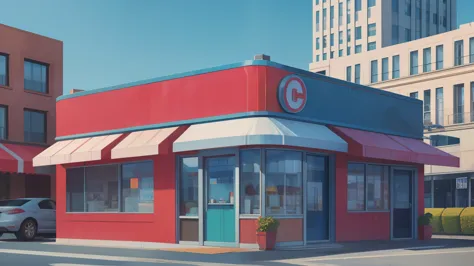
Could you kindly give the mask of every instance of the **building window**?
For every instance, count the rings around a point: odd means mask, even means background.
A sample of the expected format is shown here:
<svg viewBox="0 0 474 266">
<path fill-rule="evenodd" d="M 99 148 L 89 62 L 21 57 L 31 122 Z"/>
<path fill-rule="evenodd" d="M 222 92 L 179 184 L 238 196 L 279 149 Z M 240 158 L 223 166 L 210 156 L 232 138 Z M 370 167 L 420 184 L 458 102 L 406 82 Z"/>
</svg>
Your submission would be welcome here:
<svg viewBox="0 0 474 266">
<path fill-rule="evenodd" d="M 323 11 L 322 24 L 323 30 L 326 30 L 326 26 L 327 14 L 326 8 L 324 8 Z"/>
<path fill-rule="evenodd" d="M 316 32 L 319 32 L 320 28 L 320 11 L 316 11 L 316 13 L 315 17 L 316 23 L 315 22 L 316 26 Z"/>
<path fill-rule="evenodd" d="M 422 15 L 421 6 L 421 0 L 415 0 L 415 39 L 417 39 L 421 38 L 421 13 Z"/>
<path fill-rule="evenodd" d="M 383 58 L 382 61 L 382 81 L 388 80 L 389 78 L 389 63 L 388 58 Z"/>
<path fill-rule="evenodd" d="M 424 122 L 427 123 L 431 123 L 431 89 L 430 91 L 429 89 L 424 91 Z"/>
<path fill-rule="evenodd" d="M 368 27 L 368 34 L 369 38 L 371 36 L 375 36 L 376 34 L 376 23 L 371 23 L 373 24 L 369 24 Z"/>
<path fill-rule="evenodd" d="M 360 82 L 360 64 L 356 64 L 355 67 L 355 82 L 356 84 L 360 84 L 361 80 Z"/>
<path fill-rule="evenodd" d="M 46 113 L 44 112 L 25 109 L 24 112 L 24 141 L 32 143 L 46 143 Z"/>
<path fill-rule="evenodd" d="M 351 31 L 349 28 L 347 31 L 347 41 L 348 43 L 351 42 Z"/>
<path fill-rule="evenodd" d="M 316 55 L 316 62 L 319 62 L 320 60 L 320 55 Z"/>
<path fill-rule="evenodd" d="M 347 0 L 346 9 L 347 9 L 346 24 L 350 24 L 351 22 L 351 0 Z"/>
<path fill-rule="evenodd" d="M 330 45 L 331 47 L 334 46 L 334 35 L 332 32 L 330 35 Z"/>
<path fill-rule="evenodd" d="M 357 12 L 362 10 L 362 7 L 361 0 L 355 0 L 355 11 Z"/>
<path fill-rule="evenodd" d="M 327 54 L 325 53 L 323 53 L 323 61 L 326 60 L 327 60 Z"/>
<path fill-rule="evenodd" d="M 418 74 L 418 51 L 414 51 L 410 52 L 410 75 L 414 75 Z"/>
<path fill-rule="evenodd" d="M 24 63 L 24 89 L 41 93 L 48 93 L 48 65 L 41 63 L 25 60 Z"/>
<path fill-rule="evenodd" d="M 459 84 L 454 86 L 454 102 L 453 119 L 453 123 L 457 124 L 460 123 L 464 123 L 464 84 Z"/>
<path fill-rule="evenodd" d="M 266 182 L 265 186 L 266 194 L 266 215 L 301 215 L 303 207 L 303 197 L 302 188 L 303 184 L 302 165 L 302 152 L 289 151 L 269 150 L 266 153 L 266 173 L 265 178 Z"/>
<path fill-rule="evenodd" d="M 392 12 L 398 13 L 399 11 L 399 0 L 392 0 Z"/>
<path fill-rule="evenodd" d="M 346 68 L 346 81 L 351 82 L 352 80 L 352 68 L 353 67 L 349 66 L 347 67 Z"/>
<path fill-rule="evenodd" d="M 146 213 L 153 213 L 154 207 L 154 185 L 153 164 L 150 160 L 146 162 L 128 163 L 120 165 L 106 165 L 74 168 L 66 169 L 66 212 L 109 212 Z M 121 175 L 119 169 L 121 169 L 122 174 Z"/>
<path fill-rule="evenodd" d="M 405 28 L 405 42 L 407 42 L 411 41 L 411 29 Z"/>
<path fill-rule="evenodd" d="M 437 88 L 436 91 L 436 124 L 439 125 L 444 125 L 444 105 L 443 92 L 443 88 Z"/>
<path fill-rule="evenodd" d="M 376 42 L 372 42 L 368 43 L 368 51 L 371 51 L 376 49 Z"/>
<path fill-rule="evenodd" d="M 454 65 L 457 66 L 462 65 L 464 64 L 463 52 L 463 40 L 459 40 L 455 42 L 454 47 L 455 45 L 454 52 Z"/>
<path fill-rule="evenodd" d="M 410 94 L 410 98 L 418 99 L 418 92 L 413 92 L 411 93 Z"/>
<path fill-rule="evenodd" d="M 379 82 L 378 81 L 378 62 L 377 60 L 373 60 L 372 62 L 371 60 L 371 83 Z"/>
<path fill-rule="evenodd" d="M 430 136 L 431 144 L 432 146 L 439 147 L 453 145 L 459 145 L 460 143 L 460 139 L 456 137 L 449 136 L 443 135 L 432 135 Z"/>
<path fill-rule="evenodd" d="M 339 31 L 339 44 L 343 44 L 343 31 Z"/>
<path fill-rule="evenodd" d="M 470 53 L 469 59 L 469 63 L 474 63 L 474 37 L 473 37 L 469 39 L 469 55 Z M 0 72 L 1 74 L 1 69 Z M 0 60 L 1 62 L 1 58 Z"/>
<path fill-rule="evenodd" d="M 471 104 L 470 111 L 470 122 L 474 122 L 474 82 L 471 82 L 470 85 L 471 96 L 470 103 Z"/>
<path fill-rule="evenodd" d="M 432 208 L 432 200 L 431 195 L 432 197 L 432 191 L 431 187 L 432 181 L 430 180 L 426 181 L 425 179 L 424 184 L 424 203 L 425 203 L 424 207 L 427 208 Z"/>
<path fill-rule="evenodd" d="M 405 15 L 407 16 L 411 16 L 411 1 L 413 0 L 405 0 Z"/>
<path fill-rule="evenodd" d="M 316 50 L 319 50 L 320 48 L 320 38 L 318 38 L 320 37 L 316 38 L 316 45 L 315 43 L 316 47 Z"/>
<path fill-rule="evenodd" d="M 347 55 L 349 56 L 351 53 L 351 47 L 348 46 L 347 49 Z"/>
<path fill-rule="evenodd" d="M 362 45 L 356 45 L 355 48 L 355 53 L 357 54 L 362 52 Z"/>
<path fill-rule="evenodd" d="M 398 44 L 399 42 L 399 26 L 397 25 L 392 25 L 392 43 L 394 44 Z"/>
<path fill-rule="evenodd" d="M 0 54 L 0 86 L 8 86 L 9 84 L 8 74 L 9 72 L 9 63 L 8 65 L 9 60 L 7 59 L 9 59 L 8 55 L 4 54 Z"/>
<path fill-rule="evenodd" d="M 330 54 L 330 59 L 333 59 L 334 57 L 334 51 L 331 51 Z"/>
<path fill-rule="evenodd" d="M 427 48 L 423 49 L 423 72 L 427 72 L 431 71 L 431 48 Z"/>
<path fill-rule="evenodd" d="M 0 140 L 6 140 L 8 137 L 8 110 L 7 106 L 1 105 L 0 106 Z"/>
<path fill-rule="evenodd" d="M 323 49 L 327 47 L 327 41 L 326 36 L 323 36 Z"/>
<path fill-rule="evenodd" d="M 338 5 L 338 22 L 339 26 L 341 26 L 343 22 L 343 2 L 340 2 Z"/>
<path fill-rule="evenodd" d="M 181 158 L 180 168 L 179 191 L 179 216 L 198 216 L 199 205 L 198 184 L 198 157 L 190 157 L 186 158 Z"/>
<path fill-rule="evenodd" d="M 355 38 L 356 40 L 360 40 L 362 37 L 362 30 L 361 26 L 359 26 L 355 28 Z"/>
<path fill-rule="evenodd" d="M 376 5 L 376 0 L 368 0 L 368 8 L 373 7 Z"/>
<path fill-rule="evenodd" d="M 261 149 L 256 149 L 252 150 L 245 150 L 241 151 L 240 156 L 240 214 L 260 214 L 260 191 L 261 153 Z"/>
<path fill-rule="evenodd" d="M 338 53 L 338 56 L 341 57 L 343 56 L 343 49 L 340 49 Z"/>
<path fill-rule="evenodd" d="M 348 184 L 347 199 L 348 197 L 347 207 L 348 211 L 389 211 L 389 171 L 388 166 L 369 165 L 350 163 L 348 165 Z"/>
<path fill-rule="evenodd" d="M 439 45 L 437 46 L 436 47 L 436 70 L 444 69 L 443 68 L 443 62 L 444 58 L 443 51 L 443 45 Z"/>
<path fill-rule="evenodd" d="M 392 57 L 392 79 L 395 79 L 400 77 L 400 62 L 399 55 L 396 55 Z"/>
<path fill-rule="evenodd" d="M 330 28 L 332 29 L 334 26 L 334 6 L 331 6 L 330 9 Z"/>
</svg>

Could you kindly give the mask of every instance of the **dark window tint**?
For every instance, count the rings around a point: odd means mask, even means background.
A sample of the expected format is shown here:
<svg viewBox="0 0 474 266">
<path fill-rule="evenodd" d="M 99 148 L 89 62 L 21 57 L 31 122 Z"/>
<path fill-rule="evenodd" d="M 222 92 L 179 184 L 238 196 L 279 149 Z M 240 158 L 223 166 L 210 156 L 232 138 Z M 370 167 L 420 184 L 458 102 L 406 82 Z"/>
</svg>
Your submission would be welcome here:
<svg viewBox="0 0 474 266">
<path fill-rule="evenodd" d="M 38 111 L 28 110 L 24 110 L 24 141 L 34 143 L 46 143 L 46 113 Z"/>
<path fill-rule="evenodd" d="M 50 209 L 54 210 L 55 208 L 55 206 L 53 202 L 49 200 L 45 200 L 41 201 L 38 205 L 40 209 Z"/>
<path fill-rule="evenodd" d="M 48 65 L 31 61 L 25 60 L 24 63 L 24 89 L 42 93 L 48 93 Z"/>
</svg>

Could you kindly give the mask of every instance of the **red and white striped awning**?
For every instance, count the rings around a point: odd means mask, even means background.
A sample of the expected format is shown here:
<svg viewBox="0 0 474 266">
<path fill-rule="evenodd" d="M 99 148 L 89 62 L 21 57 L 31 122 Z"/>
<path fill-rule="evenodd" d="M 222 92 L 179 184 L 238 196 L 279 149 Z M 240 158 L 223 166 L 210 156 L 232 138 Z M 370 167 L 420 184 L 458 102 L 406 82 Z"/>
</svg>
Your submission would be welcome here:
<svg viewBox="0 0 474 266">
<path fill-rule="evenodd" d="M 0 172 L 25 173 L 30 174 L 34 174 L 35 170 L 33 166 L 33 158 L 44 150 L 45 150 L 45 147 L 28 145 L 21 144 L 5 143 L 0 143 Z"/>
</svg>

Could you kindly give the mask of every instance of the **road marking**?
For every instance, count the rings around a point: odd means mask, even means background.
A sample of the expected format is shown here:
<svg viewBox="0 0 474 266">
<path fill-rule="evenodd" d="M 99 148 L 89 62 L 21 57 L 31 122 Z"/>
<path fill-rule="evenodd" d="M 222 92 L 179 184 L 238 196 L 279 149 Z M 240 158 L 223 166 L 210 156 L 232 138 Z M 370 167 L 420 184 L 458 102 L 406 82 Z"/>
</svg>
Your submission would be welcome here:
<svg viewBox="0 0 474 266">
<path fill-rule="evenodd" d="M 96 255 L 73 253 L 52 252 L 40 251 L 25 250 L 5 249 L 0 249 L 0 253 L 14 254 L 19 255 L 26 255 L 41 256 L 50 257 L 71 258 L 78 259 L 101 260 L 106 261 L 129 262 L 159 263 L 180 264 L 203 266 L 214 265 L 214 266 L 223 265 L 232 265 L 234 264 L 211 263 L 206 262 L 206 263 L 183 261 L 161 259 L 146 258 L 132 257 L 116 256 L 100 255 Z"/>
<path fill-rule="evenodd" d="M 401 256 L 414 256 L 429 255 L 452 254 L 466 253 L 470 253 L 474 252 L 474 248 L 465 248 L 461 250 L 448 250 L 442 251 L 444 250 L 431 251 L 433 250 L 427 251 L 417 251 L 409 252 L 403 251 L 398 253 L 392 252 L 385 254 L 364 255 L 356 256 L 339 256 L 341 255 L 322 257 L 315 258 L 297 259 L 281 260 L 277 262 L 284 263 L 294 263 L 322 261 L 348 260 L 351 259 L 366 259 L 381 258 Z"/>
</svg>

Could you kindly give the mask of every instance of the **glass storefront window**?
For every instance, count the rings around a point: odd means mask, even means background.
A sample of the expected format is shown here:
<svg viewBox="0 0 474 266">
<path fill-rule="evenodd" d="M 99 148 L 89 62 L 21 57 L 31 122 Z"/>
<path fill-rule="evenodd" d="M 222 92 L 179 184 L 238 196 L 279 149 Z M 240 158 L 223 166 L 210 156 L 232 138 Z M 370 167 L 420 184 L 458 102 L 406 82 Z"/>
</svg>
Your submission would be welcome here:
<svg viewBox="0 0 474 266">
<path fill-rule="evenodd" d="M 424 204 L 425 208 L 432 208 L 432 199 L 431 194 L 432 196 L 431 185 L 431 180 L 427 180 L 429 181 L 424 181 Z"/>
<path fill-rule="evenodd" d="M 122 203 L 121 207 L 123 212 L 152 213 L 154 204 L 154 186 L 153 163 L 149 160 L 148 162 L 130 163 L 122 165 L 121 197 Z"/>
<path fill-rule="evenodd" d="M 208 204 L 224 203 L 229 204 L 234 204 L 234 188 L 235 166 L 235 157 L 233 156 L 231 157 L 219 157 L 207 158 L 206 163 L 206 171 L 205 171 L 207 175 L 206 179 L 208 182 L 207 200 Z"/>
<path fill-rule="evenodd" d="M 367 210 L 372 211 L 389 210 L 389 171 L 387 166 L 371 165 L 367 165 Z"/>
<path fill-rule="evenodd" d="M 444 180 L 434 180 L 434 208 L 446 208 L 455 207 L 454 197 L 455 185 L 455 180 L 450 179 L 446 179 Z M 453 185 L 454 183 L 454 187 L 453 189 Z"/>
<path fill-rule="evenodd" d="M 199 206 L 198 201 L 198 157 L 191 157 L 187 158 L 182 158 L 181 161 L 180 181 L 179 188 L 180 188 L 179 195 L 180 200 L 179 209 L 179 215 L 184 216 L 198 216 L 198 210 Z"/>
<path fill-rule="evenodd" d="M 247 150 L 241 151 L 240 156 L 240 214 L 260 214 L 260 170 L 261 158 L 260 149 L 253 150 Z"/>
<path fill-rule="evenodd" d="M 302 215 L 302 209 L 302 153 L 294 151 L 268 150 L 266 153 L 266 174 L 265 178 L 266 182 L 265 186 L 266 196 L 266 215 Z"/>
<path fill-rule="evenodd" d="M 85 184 L 86 204 L 86 212 L 119 212 L 118 201 L 118 182 L 119 178 L 118 173 L 118 165 L 104 165 L 102 166 L 87 167 L 86 170 Z"/>
<path fill-rule="evenodd" d="M 71 168 L 66 170 L 66 212 L 84 212 L 84 174 L 85 168 Z"/>
<path fill-rule="evenodd" d="M 365 209 L 365 164 L 348 164 L 348 171 L 347 194 L 347 209 L 350 211 L 364 211 Z"/>
</svg>

